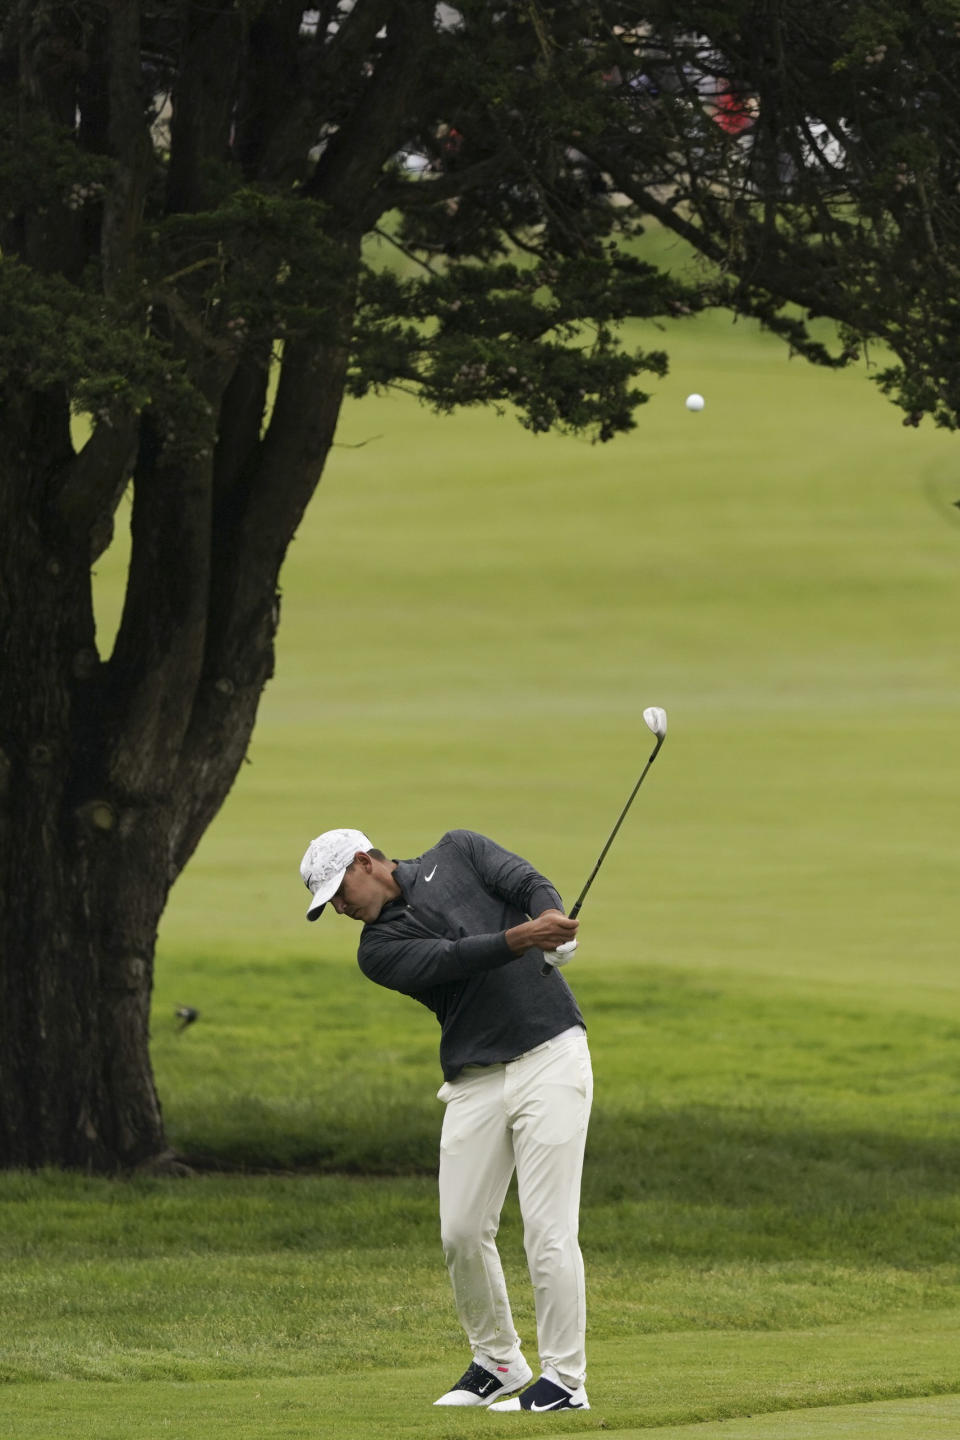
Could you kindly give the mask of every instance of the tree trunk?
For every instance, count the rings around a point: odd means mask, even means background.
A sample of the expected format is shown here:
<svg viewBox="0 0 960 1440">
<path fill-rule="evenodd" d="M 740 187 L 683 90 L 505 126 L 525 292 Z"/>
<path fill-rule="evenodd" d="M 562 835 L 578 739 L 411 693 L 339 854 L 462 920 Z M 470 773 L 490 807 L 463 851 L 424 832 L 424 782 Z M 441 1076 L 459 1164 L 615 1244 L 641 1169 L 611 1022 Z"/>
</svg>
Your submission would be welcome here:
<svg viewBox="0 0 960 1440">
<path fill-rule="evenodd" d="M 149 1058 L 148 1021 L 158 903 L 155 889 L 138 869 L 136 880 L 126 880 L 128 847 L 112 832 L 98 832 L 95 819 L 85 823 L 60 804 L 44 820 L 33 810 L 41 791 L 34 764 L 8 794 L 2 850 L 2 885 L 9 899 L 0 916 L 0 1005 L 0 1165 L 23 1167 L 51 1165 L 107 1172 L 156 1157 L 164 1150 L 163 1125 Z M 117 860 L 108 904 L 97 896 L 97 887 Z M 42 807 L 59 786 L 53 775 Z M 37 874 L 36 857 L 44 859 L 43 873 Z"/>
<path fill-rule="evenodd" d="M 93 486 L 86 511 L 69 483 L 87 496 L 88 475 L 73 453 L 63 396 L 10 394 L 0 435 L 0 1167 L 55 1165 L 110 1173 L 168 1154 L 149 1055 L 149 1016 L 157 928 L 172 885 L 231 788 L 247 750 L 263 688 L 273 672 L 279 567 L 330 449 L 343 392 L 347 348 L 320 343 L 290 346 L 271 427 L 262 441 L 253 435 L 246 467 L 234 456 L 233 483 L 220 455 L 224 492 L 214 525 L 214 459 L 210 452 L 169 463 L 157 455 L 151 419 L 144 417 L 134 484 L 131 565 L 123 617 L 112 657 L 103 661 L 96 648 L 90 572 L 104 497 L 116 484 Z"/>
<path fill-rule="evenodd" d="M 53 1165 L 107 1172 L 154 1160 L 165 1151 L 163 1124 L 149 1057 L 149 1016 L 157 928 L 173 881 L 187 858 L 183 832 L 190 829 L 193 845 L 228 792 L 247 747 L 263 685 L 273 669 L 273 586 L 265 600 L 268 611 L 241 685 L 217 679 L 200 685 L 188 666 L 167 670 L 154 658 L 137 685 L 116 689 L 116 679 L 95 651 L 88 569 L 48 543 L 36 527 L 28 544 L 0 544 L 0 629 L 3 653 L 0 692 L 0 1167 Z M 169 754 L 164 750 L 179 719 L 201 705 L 203 767 L 183 740 Z M 196 789 L 188 796 L 183 774 L 188 771 Z M 162 704 L 157 697 L 158 676 L 164 681 Z"/>
<path fill-rule="evenodd" d="M 204 829 L 227 795 L 246 750 L 262 690 L 274 667 L 275 575 L 260 580 L 258 634 L 245 633 L 243 674 L 224 675 L 222 654 L 205 655 L 207 571 L 178 528 L 165 527 L 157 493 L 179 504 L 177 483 L 167 471 L 156 488 L 143 476 L 133 505 L 147 534 L 134 554 L 125 613 L 126 641 L 105 664 L 96 651 L 87 545 L 51 529 L 41 476 L 10 473 L 0 476 L 0 1167 L 57 1165 L 107 1172 L 154 1160 L 165 1152 L 163 1124 L 149 1057 L 149 1015 L 157 929 L 171 886 Z M 150 593 L 149 576 L 162 573 L 169 582 Z M 209 547 L 209 533 L 198 527 L 190 539 Z M 258 596 L 246 595 L 246 615 L 257 609 Z M 197 476 L 184 476 L 183 490 L 197 489 Z"/>
<path fill-rule="evenodd" d="M 106 1170 L 139 1162 L 163 1150 L 162 1122 L 148 1056 L 148 1019 L 156 928 L 169 885 L 162 856 L 163 806 L 124 813 L 102 788 L 109 742 L 104 721 L 102 667 L 95 649 L 88 563 L 65 547 L 57 547 L 40 525 L 13 524 L 18 506 L 40 515 L 41 475 L 7 472 L 0 482 L 0 815 L 0 1165 L 54 1164 Z M 53 411 L 37 407 L 34 422 L 50 421 Z"/>
</svg>

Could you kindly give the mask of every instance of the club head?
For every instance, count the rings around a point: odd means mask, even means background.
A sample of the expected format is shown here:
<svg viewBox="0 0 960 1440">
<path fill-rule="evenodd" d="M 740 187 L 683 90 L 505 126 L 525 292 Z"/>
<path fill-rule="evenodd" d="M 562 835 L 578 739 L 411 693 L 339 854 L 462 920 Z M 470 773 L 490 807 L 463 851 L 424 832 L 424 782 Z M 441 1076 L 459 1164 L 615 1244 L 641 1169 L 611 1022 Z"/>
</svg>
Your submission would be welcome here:
<svg viewBox="0 0 960 1440">
<path fill-rule="evenodd" d="M 643 719 L 647 726 L 660 741 L 664 738 L 667 732 L 667 715 L 665 709 L 655 706 L 650 706 L 643 711 Z"/>
</svg>

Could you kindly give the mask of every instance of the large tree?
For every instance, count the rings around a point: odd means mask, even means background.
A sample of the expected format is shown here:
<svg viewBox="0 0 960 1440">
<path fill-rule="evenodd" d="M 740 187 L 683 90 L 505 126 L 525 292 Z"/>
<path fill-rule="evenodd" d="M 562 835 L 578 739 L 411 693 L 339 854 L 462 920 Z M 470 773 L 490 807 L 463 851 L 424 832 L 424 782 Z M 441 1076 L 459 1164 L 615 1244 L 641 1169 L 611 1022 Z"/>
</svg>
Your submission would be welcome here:
<svg viewBox="0 0 960 1440">
<path fill-rule="evenodd" d="M 604 81 L 596 59 L 576 45 L 575 5 L 546 17 L 536 5 L 437 10 L 424 0 L 326 0 L 311 10 L 289 0 L 9 0 L 0 6 L 0 307 L 0 637 L 0 1158 L 4 1164 L 116 1168 L 163 1157 L 164 1133 L 147 1047 L 156 930 L 171 886 L 229 791 L 248 744 L 262 690 L 273 669 L 280 564 L 325 465 L 344 394 L 403 383 L 437 406 L 503 402 L 536 431 L 557 427 L 609 437 L 632 426 L 640 372 L 664 370 L 664 356 L 623 353 L 612 331 L 620 315 L 665 313 L 688 298 L 677 283 L 606 247 L 617 217 L 563 137 L 590 118 Z M 109 656 L 97 648 L 90 569 L 109 542 L 115 509 L 132 476 L 132 554 L 120 629 Z M 363 244 L 376 232 L 403 257 L 405 269 L 369 266 Z"/>
<path fill-rule="evenodd" d="M 170 888 L 228 793 L 245 752 L 273 661 L 279 567 L 324 468 L 344 395 L 401 384 L 441 409 L 476 402 L 513 407 L 524 425 L 613 436 L 633 425 L 642 372 L 663 373 L 665 356 L 619 349 L 617 322 L 727 302 L 760 315 L 812 358 L 842 364 L 865 336 L 880 335 L 904 361 L 889 383 L 911 415 L 927 409 L 948 424 L 956 414 L 955 287 L 956 125 L 946 1 L 836 6 L 739 0 L 713 5 L 464 0 L 455 10 L 426 0 L 334 0 L 309 8 L 283 0 L 0 0 L 0 1163 L 114 1168 L 162 1158 L 166 1143 L 147 1050 L 155 936 Z M 90 569 L 111 539 L 114 512 L 132 477 L 132 556 L 120 629 L 110 655 L 97 650 Z M 651 213 L 686 236 L 711 264 L 689 285 L 639 262 L 631 235 Z M 847 326 L 834 354 L 811 338 L 787 298 Z M 403 264 L 370 264 L 371 237 Z M 867 51 L 870 16 L 883 17 L 883 37 Z M 729 108 L 746 111 L 745 129 L 717 120 Z"/>
</svg>

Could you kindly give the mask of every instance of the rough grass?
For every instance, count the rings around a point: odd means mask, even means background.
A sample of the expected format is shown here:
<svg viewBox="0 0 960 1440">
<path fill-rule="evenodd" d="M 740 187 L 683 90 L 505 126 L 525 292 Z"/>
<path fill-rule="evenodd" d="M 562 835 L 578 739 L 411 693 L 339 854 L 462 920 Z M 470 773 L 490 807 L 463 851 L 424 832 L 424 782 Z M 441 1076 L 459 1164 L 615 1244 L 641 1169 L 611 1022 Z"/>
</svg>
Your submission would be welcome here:
<svg viewBox="0 0 960 1440">
<path fill-rule="evenodd" d="M 588 1269 L 592 1379 L 606 1427 L 620 1429 L 950 1391 L 960 1386 L 955 1344 L 960 1321 L 960 1178 L 948 1066 L 955 1022 L 895 1011 L 883 995 L 825 1001 L 786 984 L 637 970 L 604 976 L 599 969 L 587 990 L 601 1085 L 588 1156 L 582 1230 Z M 282 1055 L 272 1055 L 277 1013 L 261 1033 L 251 1020 L 250 1055 L 261 1053 L 258 1095 L 229 1104 L 206 1080 L 216 1027 L 157 1037 L 175 1137 L 243 1160 L 243 1111 L 273 1115 L 273 1131 L 249 1129 L 254 1162 L 385 1169 L 390 1154 L 411 1174 L 376 1177 L 338 1173 L 204 1174 L 193 1180 L 138 1179 L 124 1183 L 48 1174 L 0 1180 L 0 1305 L 5 1318 L 0 1409 L 31 1381 L 138 1383 L 151 1393 L 146 1412 L 170 1407 L 170 1383 L 177 1383 L 183 1423 L 206 1435 L 212 1385 L 232 1424 L 245 1423 L 251 1377 L 276 1398 L 263 1434 L 290 1434 L 288 1401 L 315 1425 L 328 1405 L 340 1406 L 335 1434 L 352 1437 L 392 1433 L 391 1376 L 424 1401 L 421 1434 L 467 1434 L 441 1425 L 424 1404 L 462 1354 L 439 1254 L 433 1169 L 439 1108 L 430 1096 L 433 1059 L 370 1018 L 338 1081 L 290 1098 L 307 1081 L 316 1032 L 288 1017 Z M 511 1196 L 500 1236 L 521 1334 L 535 1334 L 515 1202 Z M 109 1413 L 83 1392 L 83 1426 L 72 1408 L 66 1434 L 94 1435 Z M 320 970 L 332 1015 L 357 981 L 353 971 Z M 244 991 L 254 1013 L 258 982 L 267 994 L 283 967 L 248 972 Z"/>
</svg>

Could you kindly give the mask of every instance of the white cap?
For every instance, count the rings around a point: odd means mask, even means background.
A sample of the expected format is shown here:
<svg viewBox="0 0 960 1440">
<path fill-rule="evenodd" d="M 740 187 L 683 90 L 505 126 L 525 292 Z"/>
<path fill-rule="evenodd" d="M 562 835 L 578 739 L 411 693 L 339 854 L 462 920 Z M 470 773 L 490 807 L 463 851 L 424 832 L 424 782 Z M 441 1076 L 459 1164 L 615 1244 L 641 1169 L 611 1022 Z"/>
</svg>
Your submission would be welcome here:
<svg viewBox="0 0 960 1440">
<path fill-rule="evenodd" d="M 369 852 L 374 846 L 364 833 L 355 829 L 343 828 L 326 831 L 311 842 L 301 862 L 300 873 L 313 898 L 307 912 L 307 919 L 311 921 L 318 919 L 325 905 L 338 890 L 346 870 L 358 852 Z"/>
</svg>

